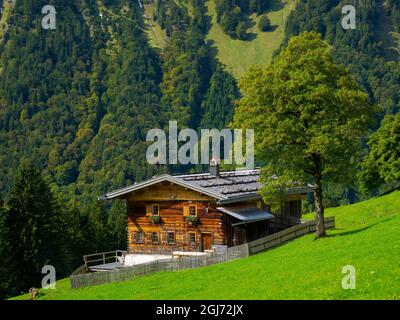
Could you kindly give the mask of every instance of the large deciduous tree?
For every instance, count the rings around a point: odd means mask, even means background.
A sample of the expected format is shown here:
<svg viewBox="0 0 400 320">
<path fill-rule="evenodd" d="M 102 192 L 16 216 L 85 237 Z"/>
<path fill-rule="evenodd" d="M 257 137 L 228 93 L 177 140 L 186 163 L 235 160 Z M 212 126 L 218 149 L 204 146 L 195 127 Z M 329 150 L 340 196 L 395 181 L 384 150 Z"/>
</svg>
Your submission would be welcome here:
<svg viewBox="0 0 400 320">
<path fill-rule="evenodd" d="M 360 140 L 364 135 L 370 122 L 373 109 L 368 99 L 368 95 L 361 90 L 345 68 L 334 63 L 330 55 L 329 48 L 317 33 L 307 32 L 290 39 L 288 45 L 276 58 L 272 65 L 264 67 L 254 67 L 241 79 L 240 86 L 243 96 L 236 111 L 234 122 L 235 127 L 255 129 L 256 151 L 259 160 L 263 163 L 262 179 L 265 184 L 262 193 L 265 200 L 276 203 L 281 199 L 286 189 L 296 183 L 311 183 L 314 187 L 317 227 L 317 237 L 325 236 L 323 194 L 323 184 L 329 182 L 347 182 L 354 176 L 357 156 L 360 150 Z"/>
</svg>

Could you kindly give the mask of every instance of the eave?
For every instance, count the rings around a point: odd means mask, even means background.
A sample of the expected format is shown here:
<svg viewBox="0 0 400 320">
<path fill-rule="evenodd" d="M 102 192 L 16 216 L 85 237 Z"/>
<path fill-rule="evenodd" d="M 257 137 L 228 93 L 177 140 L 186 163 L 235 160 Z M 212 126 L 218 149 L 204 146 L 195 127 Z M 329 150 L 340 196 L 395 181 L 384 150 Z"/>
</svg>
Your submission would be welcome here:
<svg viewBox="0 0 400 320">
<path fill-rule="evenodd" d="M 227 197 L 219 193 L 209 191 L 209 190 L 190 184 L 180 179 L 167 174 L 157 177 L 123 188 L 119 189 L 98 197 L 98 200 L 109 200 L 122 197 L 128 194 L 141 189 L 146 188 L 159 183 L 165 182 L 169 182 L 189 189 L 211 197 L 217 200 L 223 200 Z"/>
</svg>

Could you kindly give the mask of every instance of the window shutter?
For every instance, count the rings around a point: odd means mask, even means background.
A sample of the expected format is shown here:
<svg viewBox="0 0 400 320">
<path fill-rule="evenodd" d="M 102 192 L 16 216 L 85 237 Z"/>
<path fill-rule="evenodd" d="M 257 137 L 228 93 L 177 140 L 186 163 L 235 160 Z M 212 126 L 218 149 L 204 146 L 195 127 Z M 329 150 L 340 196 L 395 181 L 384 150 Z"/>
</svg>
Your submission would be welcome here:
<svg viewBox="0 0 400 320">
<path fill-rule="evenodd" d="M 167 232 L 161 232 L 159 236 L 160 236 L 160 244 L 165 244 L 167 241 Z"/>
<path fill-rule="evenodd" d="M 145 243 L 152 243 L 152 232 L 147 232 L 145 235 Z"/>
<path fill-rule="evenodd" d="M 184 217 L 189 216 L 189 206 L 185 205 L 183 208 L 183 215 Z"/>
<path fill-rule="evenodd" d="M 146 216 L 151 216 L 152 214 L 152 205 L 146 205 Z"/>
<path fill-rule="evenodd" d="M 186 236 L 186 241 L 184 241 L 188 244 L 190 244 L 190 233 L 187 233 Z"/>
</svg>

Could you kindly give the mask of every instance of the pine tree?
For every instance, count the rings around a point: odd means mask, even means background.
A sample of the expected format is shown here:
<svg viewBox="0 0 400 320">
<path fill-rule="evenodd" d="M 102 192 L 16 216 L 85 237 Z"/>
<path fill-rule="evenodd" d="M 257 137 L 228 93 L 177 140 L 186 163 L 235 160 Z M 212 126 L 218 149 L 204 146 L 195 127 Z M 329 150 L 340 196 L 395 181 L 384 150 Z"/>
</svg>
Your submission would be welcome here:
<svg viewBox="0 0 400 320">
<path fill-rule="evenodd" d="M 216 69 L 210 80 L 210 86 L 205 99 L 202 105 L 202 121 L 200 127 L 212 129 L 215 128 L 220 130 L 227 127 L 226 126 L 232 121 L 235 107 L 235 100 L 239 98 L 239 92 L 236 81 L 231 74 L 226 71 L 223 65 L 218 64 Z"/>
<path fill-rule="evenodd" d="M 267 15 L 262 15 L 258 24 L 259 29 L 263 32 L 269 31 L 271 27 L 271 23 Z"/>
<path fill-rule="evenodd" d="M 246 24 L 242 21 L 240 21 L 236 28 L 236 37 L 241 40 L 246 40 L 247 36 L 247 29 Z"/>
<path fill-rule="evenodd" d="M 31 164 L 23 164 L 18 173 L 10 194 L 9 200 L 6 207 L 1 212 L 1 241 L 2 246 L 1 255 L 1 267 L 6 273 L 8 279 L 7 291 L 15 293 L 25 291 L 34 286 L 39 286 L 44 275 L 41 272 L 43 266 L 48 265 L 54 266 L 58 275 L 64 275 L 70 270 L 67 264 L 68 258 L 66 250 L 66 240 L 62 218 L 61 208 L 58 204 L 48 184 L 43 178 L 39 170 Z"/>
</svg>

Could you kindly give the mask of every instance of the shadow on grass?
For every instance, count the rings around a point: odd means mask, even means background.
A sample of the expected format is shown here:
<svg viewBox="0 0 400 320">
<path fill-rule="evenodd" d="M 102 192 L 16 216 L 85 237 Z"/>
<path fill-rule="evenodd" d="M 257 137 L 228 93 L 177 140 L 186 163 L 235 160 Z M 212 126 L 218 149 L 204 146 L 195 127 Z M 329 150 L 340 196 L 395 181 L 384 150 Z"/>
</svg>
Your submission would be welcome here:
<svg viewBox="0 0 400 320">
<path fill-rule="evenodd" d="M 359 229 L 351 230 L 338 233 L 334 234 L 329 234 L 322 238 L 330 238 L 346 236 L 356 234 L 360 232 L 362 232 L 371 228 L 379 224 L 384 223 L 389 221 L 394 217 L 390 217 L 372 224 Z M 316 237 L 315 236 L 314 241 L 319 239 L 320 238 Z M 346 230 L 344 229 L 334 229 L 337 230 Z"/>
</svg>

